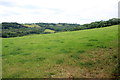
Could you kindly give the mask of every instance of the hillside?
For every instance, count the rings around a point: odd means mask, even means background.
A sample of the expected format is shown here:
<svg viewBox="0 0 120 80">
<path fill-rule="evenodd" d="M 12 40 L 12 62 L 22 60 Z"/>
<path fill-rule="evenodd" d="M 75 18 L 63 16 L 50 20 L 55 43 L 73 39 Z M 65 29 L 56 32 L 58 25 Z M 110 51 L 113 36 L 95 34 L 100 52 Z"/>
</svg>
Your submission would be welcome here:
<svg viewBox="0 0 120 80">
<path fill-rule="evenodd" d="M 118 25 L 120 23 L 120 19 L 118 18 L 113 18 L 106 21 L 102 21 L 104 20 L 92 22 L 88 24 L 84 24 L 82 25 L 78 24 L 62 23 L 26 23 L 22 24 L 14 22 L 3 22 L 2 25 L 2 36 L 0 36 L 0 37 L 7 38 L 13 37 L 17 37 L 33 34 L 47 34 L 59 32 L 75 31 L 80 30 L 90 29 L 97 28 L 106 27 L 114 25 Z"/>
<path fill-rule="evenodd" d="M 23 24 L 23 26 L 30 27 L 41 27 L 35 24 Z"/>
<path fill-rule="evenodd" d="M 21 37 L 7 38 L 2 38 L 3 44 L 3 52 L 2 56 L 3 60 L 3 78 L 51 78 L 49 77 L 56 78 L 70 78 L 68 77 L 75 78 L 109 78 L 114 76 L 112 75 L 116 72 L 117 62 L 118 32 L 118 25 L 108 27 L 83 30 L 77 31 L 63 32 L 52 34 L 34 34 L 26 36 Z"/>
<path fill-rule="evenodd" d="M 5 38 L 14 37 L 18 37 L 31 34 L 39 34 L 43 33 L 45 29 L 40 27 L 40 26 L 33 24 L 29 25 L 29 28 L 28 25 L 24 24 L 25 25 L 14 22 L 3 22 L 2 25 L 2 36 L 1 37 Z M 33 28 L 33 26 L 34 26 L 34 27 Z M 0 34 L 1 34 L 1 33 L 0 32 Z"/>
</svg>

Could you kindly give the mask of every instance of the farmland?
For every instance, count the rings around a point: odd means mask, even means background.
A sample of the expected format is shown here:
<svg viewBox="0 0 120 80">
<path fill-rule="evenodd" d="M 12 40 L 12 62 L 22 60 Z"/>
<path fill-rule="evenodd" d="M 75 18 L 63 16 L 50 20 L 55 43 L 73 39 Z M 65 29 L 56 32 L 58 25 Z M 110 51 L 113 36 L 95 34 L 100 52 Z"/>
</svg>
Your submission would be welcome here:
<svg viewBox="0 0 120 80">
<path fill-rule="evenodd" d="M 41 27 L 35 24 L 25 24 L 22 26 L 31 27 Z"/>
<path fill-rule="evenodd" d="M 2 45 L 3 47 L 2 52 L 3 74 L 3 78 L 70 78 L 107 78 L 111 77 L 114 72 L 116 68 L 117 58 L 118 37 L 118 25 L 108 27 L 91 29 L 76 31 L 72 31 L 55 33 L 51 34 L 34 34 L 20 37 L 8 38 L 2 38 Z"/>
</svg>

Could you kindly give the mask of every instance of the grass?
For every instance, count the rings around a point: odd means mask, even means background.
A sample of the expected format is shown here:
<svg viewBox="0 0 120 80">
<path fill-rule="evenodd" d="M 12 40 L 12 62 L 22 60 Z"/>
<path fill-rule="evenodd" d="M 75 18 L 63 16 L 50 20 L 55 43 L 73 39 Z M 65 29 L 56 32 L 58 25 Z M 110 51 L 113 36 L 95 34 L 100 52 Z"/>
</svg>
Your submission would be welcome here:
<svg viewBox="0 0 120 80">
<path fill-rule="evenodd" d="M 103 28 L 98 28 L 86 30 L 74 31 L 69 32 L 65 32 L 50 34 L 38 34 L 12 38 L 2 38 L 2 44 L 3 48 L 2 52 L 3 52 L 2 56 L 3 70 L 3 78 L 49 78 L 47 77 L 56 78 L 67 78 L 71 77 L 78 78 L 107 78 L 112 77 L 112 71 L 113 73 L 116 66 L 117 59 L 117 55 L 118 33 L 118 26 L 116 25 L 112 26 Z"/>
<path fill-rule="evenodd" d="M 23 24 L 23 26 L 30 27 L 41 27 L 35 24 Z"/>
<path fill-rule="evenodd" d="M 60 64 L 64 63 L 64 59 L 60 59 L 56 61 L 56 64 Z"/>
<path fill-rule="evenodd" d="M 47 29 L 46 28 L 44 32 L 49 32 L 54 33 L 56 31 L 48 29 Z"/>
</svg>

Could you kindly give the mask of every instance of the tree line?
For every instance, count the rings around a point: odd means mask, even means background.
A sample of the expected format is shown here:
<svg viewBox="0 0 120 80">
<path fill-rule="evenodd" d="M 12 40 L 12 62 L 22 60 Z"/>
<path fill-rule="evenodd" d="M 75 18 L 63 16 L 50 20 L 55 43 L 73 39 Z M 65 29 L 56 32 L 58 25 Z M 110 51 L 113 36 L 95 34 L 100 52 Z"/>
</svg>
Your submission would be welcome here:
<svg viewBox="0 0 120 80">
<path fill-rule="evenodd" d="M 3 38 L 16 37 L 27 35 L 32 34 L 42 34 L 45 29 L 46 28 L 34 27 L 36 28 L 28 27 L 24 26 L 15 22 L 13 23 L 14 22 L 7 23 L 9 22 L 5 22 L 3 23 L 2 24 L 2 36 Z"/>
<path fill-rule="evenodd" d="M 106 21 L 98 21 L 87 24 L 79 25 L 81 24 L 76 24 L 60 23 L 30 23 L 31 25 L 33 24 L 35 24 L 41 27 L 29 27 L 25 26 L 22 24 L 21 24 L 14 22 L 3 22 L 2 25 L 2 32 L 0 32 L 0 36 L 2 33 L 2 36 L 0 37 L 7 38 L 12 37 L 16 37 L 32 34 L 47 34 L 45 31 L 44 33 L 45 29 L 55 30 L 53 31 L 57 32 L 72 31 L 81 30 L 88 29 L 97 28 L 106 27 L 114 25 L 118 25 L 120 23 L 120 19 L 118 18 L 114 18 L 110 19 Z"/>
<path fill-rule="evenodd" d="M 82 30 L 87 29 L 98 28 L 110 26 L 114 25 L 118 25 L 120 23 L 120 19 L 118 18 L 113 18 L 106 21 L 102 21 L 104 20 L 94 22 L 87 24 L 79 25 L 81 24 L 75 24 L 61 23 L 56 24 L 52 23 L 34 23 L 46 29 L 50 29 L 56 31 L 57 32 L 70 31 Z"/>
</svg>

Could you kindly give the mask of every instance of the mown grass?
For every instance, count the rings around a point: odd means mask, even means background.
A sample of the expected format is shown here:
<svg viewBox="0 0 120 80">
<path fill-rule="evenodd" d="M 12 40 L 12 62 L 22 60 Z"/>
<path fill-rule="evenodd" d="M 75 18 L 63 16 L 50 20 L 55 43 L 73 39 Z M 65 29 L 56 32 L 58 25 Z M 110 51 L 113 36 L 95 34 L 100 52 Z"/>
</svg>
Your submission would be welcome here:
<svg viewBox="0 0 120 80">
<path fill-rule="evenodd" d="M 56 78 L 66 78 L 70 77 L 79 78 L 105 78 L 112 77 L 112 73 L 114 70 L 116 66 L 117 58 L 118 30 L 117 31 L 118 26 L 116 25 L 114 26 L 107 27 L 103 28 L 100 28 L 85 30 L 78 31 L 64 32 L 52 34 L 38 34 L 20 37 L 10 38 L 2 38 L 2 44 L 3 48 L 2 52 L 3 52 L 2 56 L 3 68 L 3 78 L 45 78 L 49 77 Z"/>
</svg>

